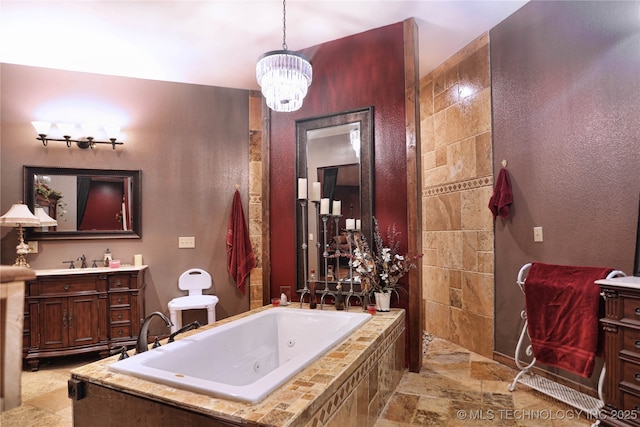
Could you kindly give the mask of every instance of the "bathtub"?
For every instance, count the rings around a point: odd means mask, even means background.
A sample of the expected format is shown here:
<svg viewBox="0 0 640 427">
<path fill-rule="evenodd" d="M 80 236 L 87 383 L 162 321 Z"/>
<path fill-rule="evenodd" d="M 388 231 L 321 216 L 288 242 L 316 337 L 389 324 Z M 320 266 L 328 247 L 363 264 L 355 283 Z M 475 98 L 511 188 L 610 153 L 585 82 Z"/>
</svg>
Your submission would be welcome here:
<svg viewBox="0 0 640 427">
<path fill-rule="evenodd" d="M 339 311 L 326 311 L 281 307 L 277 307 L 252 314 L 248 316 L 183 338 L 179 340 L 111 364 L 110 370 L 179 388 L 210 395 L 251 403 L 258 403 L 274 390 L 348 336 L 356 329 L 371 318 L 371 314 Z"/>
</svg>

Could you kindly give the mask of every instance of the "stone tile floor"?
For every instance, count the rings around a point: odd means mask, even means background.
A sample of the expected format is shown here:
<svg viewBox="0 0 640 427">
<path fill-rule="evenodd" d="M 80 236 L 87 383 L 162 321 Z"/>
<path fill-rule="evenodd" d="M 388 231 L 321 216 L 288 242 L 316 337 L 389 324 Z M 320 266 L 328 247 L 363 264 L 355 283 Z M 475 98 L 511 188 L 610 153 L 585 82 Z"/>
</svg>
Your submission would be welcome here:
<svg viewBox="0 0 640 427">
<path fill-rule="evenodd" d="M 428 336 L 425 340 L 423 368 L 420 373 L 406 373 L 374 427 L 431 426 L 514 426 L 518 427 L 541 426 L 561 427 L 578 426 L 589 426 L 594 422 L 574 409 L 520 385 L 512 393 L 507 390 L 516 372 L 512 369 L 444 340 Z M 24 371 L 22 375 L 22 406 L 0 414 L 0 427 L 68 427 L 73 425 L 71 401 L 67 396 L 67 382 L 70 370 L 77 366 L 92 362 L 94 356 L 42 360 L 39 372 Z"/>
</svg>

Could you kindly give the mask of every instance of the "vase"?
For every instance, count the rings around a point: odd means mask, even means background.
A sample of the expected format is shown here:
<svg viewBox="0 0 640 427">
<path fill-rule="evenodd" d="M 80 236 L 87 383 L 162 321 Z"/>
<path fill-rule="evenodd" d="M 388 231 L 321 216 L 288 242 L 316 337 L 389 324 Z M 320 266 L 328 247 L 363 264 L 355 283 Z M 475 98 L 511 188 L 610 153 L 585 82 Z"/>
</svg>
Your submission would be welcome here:
<svg viewBox="0 0 640 427">
<path fill-rule="evenodd" d="M 382 312 L 389 312 L 390 310 L 390 305 L 391 293 L 389 292 L 386 293 L 382 292 L 375 292 L 375 297 L 376 307 L 377 311 Z"/>
</svg>

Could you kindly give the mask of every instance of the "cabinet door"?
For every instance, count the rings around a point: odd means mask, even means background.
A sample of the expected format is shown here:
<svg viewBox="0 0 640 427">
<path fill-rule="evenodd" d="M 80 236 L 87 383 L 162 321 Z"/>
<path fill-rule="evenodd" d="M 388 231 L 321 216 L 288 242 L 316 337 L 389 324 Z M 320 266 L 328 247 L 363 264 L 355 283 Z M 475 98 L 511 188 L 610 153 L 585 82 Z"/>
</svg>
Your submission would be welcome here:
<svg viewBox="0 0 640 427">
<path fill-rule="evenodd" d="M 99 308 L 97 295 L 83 296 L 69 297 L 67 305 L 68 313 L 68 335 L 69 339 L 68 346 L 81 346 L 95 344 L 99 342 Z"/>
<path fill-rule="evenodd" d="M 41 310 L 39 322 L 40 336 L 40 349 L 56 349 L 68 346 L 68 321 L 67 298 L 48 298 L 40 301 L 40 306 Z"/>
</svg>

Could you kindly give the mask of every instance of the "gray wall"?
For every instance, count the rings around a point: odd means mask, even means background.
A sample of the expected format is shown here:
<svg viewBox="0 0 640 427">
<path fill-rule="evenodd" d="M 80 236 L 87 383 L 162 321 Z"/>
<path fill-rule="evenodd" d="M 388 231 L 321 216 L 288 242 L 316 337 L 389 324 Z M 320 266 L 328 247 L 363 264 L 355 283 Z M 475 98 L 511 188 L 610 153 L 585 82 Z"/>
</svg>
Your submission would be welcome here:
<svg viewBox="0 0 640 427">
<path fill-rule="evenodd" d="M 558 264 L 612 267 L 632 274 L 640 185 L 640 112 L 638 97 L 640 93 L 640 2 L 531 2 L 490 31 L 490 43 L 493 102 L 493 133 L 494 165 L 496 177 L 503 158 L 507 160 L 514 196 L 512 215 L 505 221 L 498 219 L 495 225 L 496 351 L 512 356 L 521 325 L 519 313 L 524 306 L 524 297 L 515 284 L 516 275 L 522 264 L 533 261 Z M 538 244 L 533 241 L 533 226 L 543 226 L 544 241 Z"/>
<path fill-rule="evenodd" d="M 226 270 L 226 232 L 235 186 L 239 183 L 246 217 L 248 211 L 248 178 L 249 122 L 248 91 L 45 69 L 32 67 L 1 64 L 1 103 L 2 113 L 0 133 L 1 183 L 1 212 L 6 212 L 12 204 L 22 199 L 22 166 L 26 165 L 110 169 L 138 169 L 142 171 L 142 240 L 124 240 L 40 241 L 38 254 L 27 256 L 31 267 L 37 269 L 66 267 L 61 262 L 85 254 L 88 259 L 99 259 L 108 247 L 116 259 L 131 263 L 134 254 L 142 253 L 149 268 L 147 275 L 147 311 L 160 310 L 166 313 L 168 300 L 183 293 L 177 289 L 177 279 L 180 273 L 191 267 L 204 268 L 212 274 L 214 283 L 211 291 L 221 298 L 217 308 L 218 319 L 249 310 L 249 299 L 237 291 Z M 127 120 L 122 129 L 126 134 L 125 145 L 113 150 L 106 144 L 93 150 L 83 150 L 52 141 L 47 148 L 37 141 L 31 120 L 76 121 L 75 117 L 64 117 L 68 106 L 99 114 L 115 109 Z M 8 228 L 2 228 L 2 264 L 12 264 L 15 259 L 16 233 Z M 178 236 L 196 236 L 196 249 L 178 249 Z"/>
</svg>

